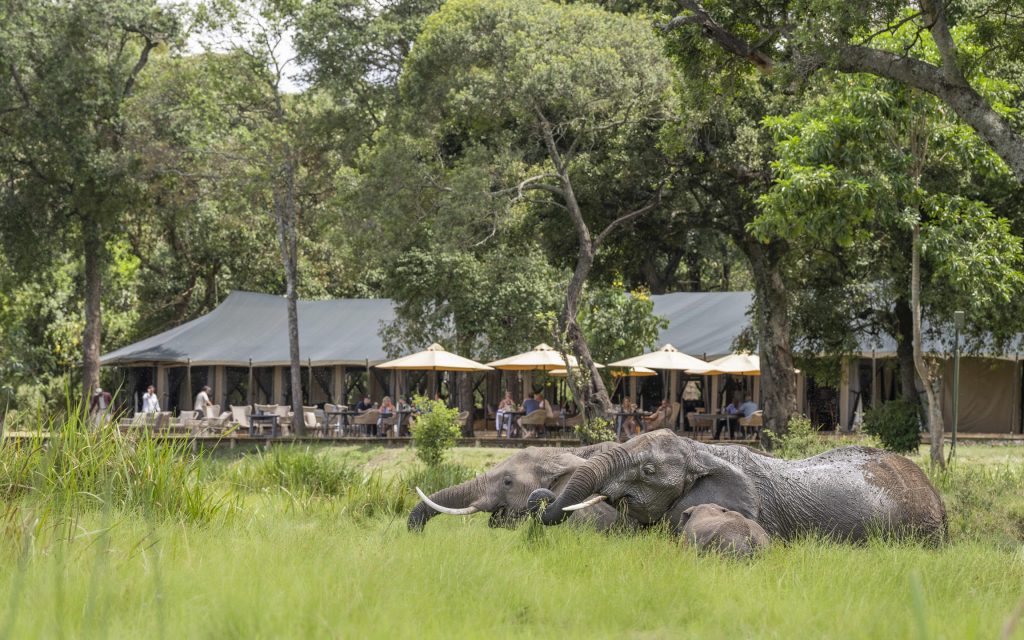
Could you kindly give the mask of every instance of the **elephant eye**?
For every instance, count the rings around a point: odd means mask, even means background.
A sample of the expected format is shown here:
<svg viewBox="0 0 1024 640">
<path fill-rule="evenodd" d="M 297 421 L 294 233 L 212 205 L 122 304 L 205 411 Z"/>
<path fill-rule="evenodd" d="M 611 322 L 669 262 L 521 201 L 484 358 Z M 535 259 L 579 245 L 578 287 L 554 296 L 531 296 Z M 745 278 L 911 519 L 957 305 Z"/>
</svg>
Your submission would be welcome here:
<svg viewBox="0 0 1024 640">
<path fill-rule="evenodd" d="M 505 479 L 504 477 L 504 485 L 507 487 L 511 487 L 513 483 L 513 481 L 510 477 L 506 477 Z"/>
<path fill-rule="evenodd" d="M 655 468 L 653 464 L 648 463 L 648 464 L 643 465 L 642 469 L 642 473 L 647 476 L 651 476 L 655 474 Z"/>
</svg>

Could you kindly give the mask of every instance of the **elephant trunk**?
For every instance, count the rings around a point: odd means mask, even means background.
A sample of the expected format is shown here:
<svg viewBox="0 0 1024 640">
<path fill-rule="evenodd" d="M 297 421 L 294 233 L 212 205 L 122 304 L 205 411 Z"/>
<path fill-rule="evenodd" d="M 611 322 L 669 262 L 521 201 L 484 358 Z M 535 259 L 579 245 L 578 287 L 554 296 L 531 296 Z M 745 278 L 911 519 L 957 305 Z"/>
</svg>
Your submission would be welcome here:
<svg viewBox="0 0 1024 640">
<path fill-rule="evenodd" d="M 629 463 L 629 454 L 620 447 L 616 447 L 592 458 L 576 469 L 563 490 L 547 507 L 541 514 L 540 518 L 542 523 L 546 525 L 560 524 L 572 513 L 563 509 L 566 507 L 578 504 L 594 493 L 597 488 L 603 486 L 608 477 L 617 469 Z"/>
<path fill-rule="evenodd" d="M 476 478 L 457 485 L 443 489 L 430 495 L 429 500 L 442 506 L 458 509 L 468 508 L 480 493 L 480 479 Z M 420 501 L 410 513 L 407 524 L 408 530 L 413 531 L 421 531 L 429 520 L 440 513 L 424 501 Z"/>
</svg>

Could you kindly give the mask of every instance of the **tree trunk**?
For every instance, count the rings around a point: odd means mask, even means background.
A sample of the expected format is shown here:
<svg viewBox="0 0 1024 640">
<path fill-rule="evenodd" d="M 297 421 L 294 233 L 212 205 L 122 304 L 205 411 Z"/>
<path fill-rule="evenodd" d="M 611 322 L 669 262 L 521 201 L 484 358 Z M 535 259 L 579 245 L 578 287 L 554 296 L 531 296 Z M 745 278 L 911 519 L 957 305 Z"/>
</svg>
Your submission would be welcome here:
<svg viewBox="0 0 1024 640">
<path fill-rule="evenodd" d="M 897 325 L 897 357 L 899 365 L 901 384 L 901 397 L 904 401 L 920 405 L 920 396 L 918 392 L 914 358 L 914 343 L 913 314 L 910 303 L 904 298 L 900 297 L 895 301 L 894 309 Z"/>
<path fill-rule="evenodd" d="M 102 233 L 98 223 L 85 215 L 82 219 L 82 228 L 84 259 L 84 278 L 85 326 L 83 334 L 83 364 L 82 369 L 83 407 L 88 408 L 93 390 L 99 385 L 102 320 L 102 307 L 101 303 L 103 270 L 103 250 Z"/>
<path fill-rule="evenodd" d="M 930 435 L 930 460 L 932 465 L 944 470 L 943 439 L 944 426 L 938 391 L 941 387 L 941 380 L 937 368 L 926 363 L 923 354 L 921 323 L 920 244 L 920 223 L 916 221 L 913 230 L 912 243 L 911 300 L 913 319 L 913 354 L 916 371 L 924 386 L 927 403 L 928 428 Z"/>
<path fill-rule="evenodd" d="M 297 304 L 298 295 L 297 290 L 297 215 L 295 197 L 295 168 L 290 148 L 286 143 L 283 149 L 284 160 L 281 167 L 281 176 L 274 189 L 274 211 L 277 223 L 281 255 L 285 273 L 289 343 L 292 419 L 292 430 L 297 435 L 305 435 L 305 429 L 302 399 L 302 377 Z"/>
<path fill-rule="evenodd" d="M 459 395 L 458 406 L 461 411 L 469 411 L 469 417 L 461 426 L 463 436 L 469 438 L 474 437 L 473 424 L 473 414 L 474 410 L 473 401 L 474 397 L 473 392 L 473 373 L 469 372 L 464 372 L 456 374 L 460 376 L 459 383 Z M 463 351 L 463 353 L 468 353 L 468 351 Z"/>
<path fill-rule="evenodd" d="M 791 346 L 789 318 L 789 298 L 785 282 L 782 275 L 777 245 L 765 244 L 748 237 L 740 245 L 747 254 L 750 261 L 756 301 L 755 319 L 760 349 L 762 391 L 764 395 L 763 413 L 765 429 L 777 435 L 785 434 L 790 418 L 797 414 L 797 386 Z M 767 448 L 771 448 L 771 442 L 767 435 L 762 435 L 762 444 Z"/>
</svg>

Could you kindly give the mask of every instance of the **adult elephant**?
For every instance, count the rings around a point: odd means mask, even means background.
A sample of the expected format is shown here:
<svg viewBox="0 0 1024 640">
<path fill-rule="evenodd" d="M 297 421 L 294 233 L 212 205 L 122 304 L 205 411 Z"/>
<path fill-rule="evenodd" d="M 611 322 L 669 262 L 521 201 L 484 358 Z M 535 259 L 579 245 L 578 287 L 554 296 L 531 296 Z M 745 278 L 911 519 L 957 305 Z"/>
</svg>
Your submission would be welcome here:
<svg viewBox="0 0 1024 640">
<path fill-rule="evenodd" d="M 571 511 L 605 497 L 610 503 L 624 508 L 630 516 L 645 524 L 667 519 L 677 533 L 684 522 L 687 508 L 713 502 L 759 523 L 771 537 L 789 539 L 806 533 L 859 542 L 873 533 L 901 537 L 909 535 L 938 542 L 946 537 L 947 523 L 943 503 L 924 473 L 910 460 L 890 452 L 864 447 L 844 447 L 802 460 L 784 460 L 758 454 L 743 447 L 707 445 L 663 431 L 647 433 L 593 457 L 579 467 L 561 492 L 537 491 L 530 497 L 533 508 L 547 500 L 541 519 L 546 524 L 560 524 Z"/>
<path fill-rule="evenodd" d="M 411 512 L 408 519 L 408 530 L 421 531 L 429 519 L 439 514 L 468 515 L 478 512 L 491 512 L 490 526 L 512 526 L 528 514 L 528 499 L 531 491 L 538 487 L 556 491 L 562 490 L 575 470 L 592 457 L 615 447 L 611 442 L 575 448 L 530 447 L 517 452 L 488 471 L 471 480 L 439 491 L 428 496 L 419 491 L 422 500 Z M 575 520 L 589 521 L 599 529 L 608 529 L 619 520 L 619 513 L 608 504 L 597 504 L 574 515 Z"/>
</svg>

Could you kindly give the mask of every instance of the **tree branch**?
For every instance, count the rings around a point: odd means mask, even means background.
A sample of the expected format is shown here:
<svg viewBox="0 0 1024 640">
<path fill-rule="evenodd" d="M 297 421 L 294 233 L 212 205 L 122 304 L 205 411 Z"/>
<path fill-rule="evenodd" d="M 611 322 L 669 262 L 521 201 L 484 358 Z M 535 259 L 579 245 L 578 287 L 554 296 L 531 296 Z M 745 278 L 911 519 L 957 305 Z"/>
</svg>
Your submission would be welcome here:
<svg viewBox="0 0 1024 640">
<path fill-rule="evenodd" d="M 676 16 L 665 25 L 665 30 L 671 30 L 687 24 L 698 24 L 705 35 L 716 42 L 725 50 L 749 61 L 764 72 L 770 71 L 774 65 L 774 60 L 754 46 L 729 31 L 711 17 L 701 4 L 695 0 L 675 0 L 680 10 L 689 14 Z"/>
</svg>

